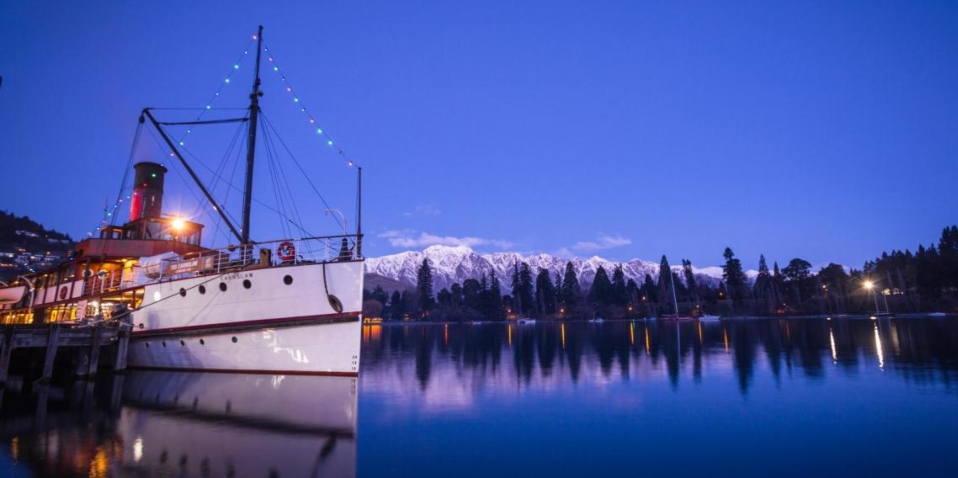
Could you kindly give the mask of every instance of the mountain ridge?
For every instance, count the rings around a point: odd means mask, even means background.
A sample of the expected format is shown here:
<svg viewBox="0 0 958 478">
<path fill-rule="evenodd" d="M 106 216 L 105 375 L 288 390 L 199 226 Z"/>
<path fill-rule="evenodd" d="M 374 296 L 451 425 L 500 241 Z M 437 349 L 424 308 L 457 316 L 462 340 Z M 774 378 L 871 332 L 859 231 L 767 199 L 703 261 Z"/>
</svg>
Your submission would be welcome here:
<svg viewBox="0 0 958 478">
<path fill-rule="evenodd" d="M 505 291 L 510 287 L 513 264 L 517 261 L 527 263 L 535 276 L 542 267 L 554 277 L 557 272 L 562 275 L 568 262 L 572 262 L 580 285 L 584 290 L 591 286 L 599 266 L 603 267 L 610 276 L 616 265 L 621 264 L 627 281 L 632 279 L 641 286 L 647 273 L 655 280 L 658 276 L 659 263 L 638 259 L 622 262 L 609 261 L 596 255 L 584 260 L 577 258 L 563 258 L 543 253 L 524 255 L 514 252 L 503 252 L 480 254 L 465 245 L 452 246 L 432 245 L 421 251 L 406 251 L 390 255 L 366 259 L 366 273 L 391 279 L 410 287 L 416 287 L 417 273 L 424 259 L 430 264 L 433 277 L 433 291 L 437 292 L 444 288 L 449 289 L 453 283 L 461 284 L 468 279 L 479 279 L 484 273 L 488 278 L 494 270 Z M 692 267 L 697 280 L 715 287 L 722 279 L 722 268 L 717 266 L 698 268 Z M 681 266 L 671 265 L 672 271 L 681 272 Z M 751 278 L 755 271 L 748 271 Z"/>
</svg>

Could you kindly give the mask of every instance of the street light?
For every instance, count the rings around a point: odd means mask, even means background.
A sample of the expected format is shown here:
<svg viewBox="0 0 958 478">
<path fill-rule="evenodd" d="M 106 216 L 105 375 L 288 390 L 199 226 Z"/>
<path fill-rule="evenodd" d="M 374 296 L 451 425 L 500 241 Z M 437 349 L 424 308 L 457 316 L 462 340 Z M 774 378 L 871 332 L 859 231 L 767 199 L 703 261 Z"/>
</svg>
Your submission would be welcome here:
<svg viewBox="0 0 958 478">
<path fill-rule="evenodd" d="M 867 279 L 864 283 L 864 287 L 872 292 L 873 297 L 875 304 L 876 311 L 876 315 L 880 314 L 877 299 L 877 295 L 875 295 L 875 293 L 874 289 L 875 285 L 872 281 L 868 280 Z"/>
</svg>

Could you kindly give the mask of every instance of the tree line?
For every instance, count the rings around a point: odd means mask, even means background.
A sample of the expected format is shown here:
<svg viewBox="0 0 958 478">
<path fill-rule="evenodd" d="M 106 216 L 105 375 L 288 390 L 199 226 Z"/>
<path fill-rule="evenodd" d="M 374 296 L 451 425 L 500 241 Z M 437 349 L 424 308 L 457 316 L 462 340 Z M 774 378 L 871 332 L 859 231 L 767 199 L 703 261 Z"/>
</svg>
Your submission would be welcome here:
<svg viewBox="0 0 958 478">
<path fill-rule="evenodd" d="M 958 226 L 945 227 L 937 244 L 919 245 L 916 252 L 894 250 L 864 264 L 863 269 L 846 269 L 833 262 L 815 272 L 808 261 L 796 257 L 781 269 L 776 261 L 770 268 L 763 254 L 758 259 L 758 272 L 754 280 L 749 278 L 731 248 L 724 249 L 723 279 L 715 286 L 695 278 L 691 261 L 682 258 L 680 270 L 673 270 L 664 254 L 661 260 L 657 280 L 647 273 L 641 284 L 626 278 L 621 264 L 614 266 L 611 272 L 600 266 L 591 285 L 584 291 L 570 260 L 560 272 L 540 268 L 534 273 L 527 263 L 514 261 L 507 292 L 494 272 L 433 292 L 432 267 L 425 258 L 418 269 L 416 289 L 389 294 L 378 286 L 372 291 L 364 291 L 364 316 L 396 320 L 408 319 L 449 321 L 502 320 L 506 318 L 567 319 L 656 317 L 669 314 L 696 316 L 705 314 L 753 316 L 884 313 L 911 313 L 933 311 L 957 311 L 958 300 Z"/>
</svg>

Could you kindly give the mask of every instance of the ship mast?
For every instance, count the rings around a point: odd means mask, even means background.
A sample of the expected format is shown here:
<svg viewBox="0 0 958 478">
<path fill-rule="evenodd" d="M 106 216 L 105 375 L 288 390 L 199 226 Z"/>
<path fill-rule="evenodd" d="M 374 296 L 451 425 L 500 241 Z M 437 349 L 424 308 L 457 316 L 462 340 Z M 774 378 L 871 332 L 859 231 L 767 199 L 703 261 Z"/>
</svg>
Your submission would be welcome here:
<svg viewBox="0 0 958 478">
<path fill-rule="evenodd" d="M 263 27 L 259 25 L 257 36 L 257 46 L 254 81 L 250 97 L 247 158 L 242 222 L 241 231 L 241 245 L 249 245 L 250 216 L 255 148 L 259 108 L 259 98 L 262 94 L 260 87 L 261 82 L 259 74 L 262 48 Z"/>
</svg>

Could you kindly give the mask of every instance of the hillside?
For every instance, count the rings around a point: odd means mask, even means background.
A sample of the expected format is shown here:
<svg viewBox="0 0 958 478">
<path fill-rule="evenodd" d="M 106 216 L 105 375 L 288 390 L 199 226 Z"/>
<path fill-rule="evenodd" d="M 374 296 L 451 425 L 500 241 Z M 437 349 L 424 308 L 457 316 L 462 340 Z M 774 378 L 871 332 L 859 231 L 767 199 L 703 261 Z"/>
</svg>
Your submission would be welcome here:
<svg viewBox="0 0 958 478">
<path fill-rule="evenodd" d="M 75 246 L 73 239 L 68 235 L 52 229 L 48 229 L 26 216 L 19 217 L 6 211 L 0 211 L 0 280 L 6 281 L 19 275 L 48 267 L 62 260 Z"/>
</svg>

